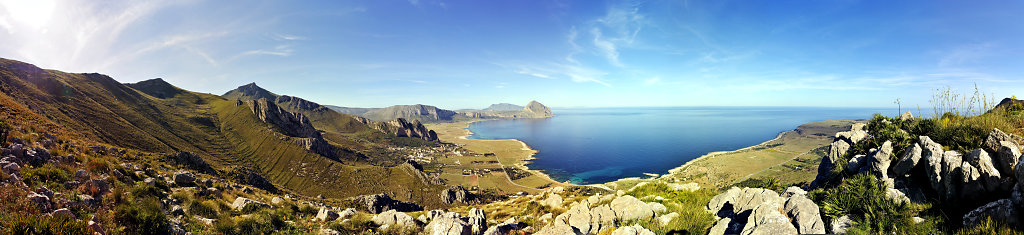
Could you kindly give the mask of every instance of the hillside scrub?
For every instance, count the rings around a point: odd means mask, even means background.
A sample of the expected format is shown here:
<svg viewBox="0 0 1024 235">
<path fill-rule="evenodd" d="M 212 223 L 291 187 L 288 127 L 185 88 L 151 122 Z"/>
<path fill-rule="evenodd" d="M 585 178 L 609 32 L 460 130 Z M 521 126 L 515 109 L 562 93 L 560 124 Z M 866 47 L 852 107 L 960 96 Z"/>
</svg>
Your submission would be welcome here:
<svg viewBox="0 0 1024 235">
<path fill-rule="evenodd" d="M 930 223 L 915 224 L 912 218 L 921 211 L 928 209 L 929 205 L 895 201 L 886 195 L 886 187 L 884 182 L 868 174 L 861 174 L 845 179 L 842 183 L 834 188 L 812 191 L 810 195 L 812 200 L 819 202 L 822 214 L 830 221 L 845 215 L 850 215 L 857 225 L 851 233 L 862 232 L 867 233 L 871 231 L 888 233 L 896 232 L 916 234 L 920 232 L 927 233 L 934 230 Z"/>
</svg>

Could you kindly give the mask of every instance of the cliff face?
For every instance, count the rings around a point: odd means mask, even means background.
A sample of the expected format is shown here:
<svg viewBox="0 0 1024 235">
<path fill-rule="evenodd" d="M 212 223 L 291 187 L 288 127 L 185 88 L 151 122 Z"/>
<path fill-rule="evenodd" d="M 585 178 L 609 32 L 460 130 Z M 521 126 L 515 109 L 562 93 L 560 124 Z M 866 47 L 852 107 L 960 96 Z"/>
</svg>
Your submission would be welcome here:
<svg viewBox="0 0 1024 235">
<path fill-rule="evenodd" d="M 536 101 L 532 101 L 526 105 L 528 106 L 519 106 L 505 103 L 493 104 L 489 108 L 482 110 L 465 110 L 458 113 L 470 118 L 542 118 L 554 116 L 553 112 L 546 106 Z"/>
<path fill-rule="evenodd" d="M 499 103 L 497 104 L 493 104 L 488 107 L 483 110 L 487 111 L 516 111 L 524 109 L 526 107 L 508 103 Z"/>
<path fill-rule="evenodd" d="M 397 119 L 416 120 L 423 122 L 450 121 L 457 113 L 453 111 L 443 109 L 428 105 L 417 104 L 415 105 L 396 105 L 381 109 L 372 110 L 360 115 L 363 117 L 376 121 L 388 121 Z"/>
<path fill-rule="evenodd" d="M 553 114 L 550 108 L 536 101 L 531 101 L 524 109 L 523 107 L 523 112 L 525 112 L 533 115 L 536 117 L 549 117 L 553 116 Z"/>
<path fill-rule="evenodd" d="M 299 145 L 310 151 L 332 159 L 337 157 L 332 146 L 323 139 L 320 131 L 314 128 L 312 124 L 306 116 L 298 113 L 288 112 L 274 103 L 269 101 L 265 98 L 261 98 L 256 100 L 245 101 L 254 115 L 262 121 L 279 127 L 286 135 L 298 138 L 294 141 Z"/>
<path fill-rule="evenodd" d="M 429 141 L 437 141 L 437 134 L 432 130 L 427 129 L 420 121 L 416 120 L 410 123 L 402 117 L 391 121 L 383 122 L 378 122 L 359 117 L 357 120 L 379 131 L 399 137 L 414 137 Z"/>
</svg>

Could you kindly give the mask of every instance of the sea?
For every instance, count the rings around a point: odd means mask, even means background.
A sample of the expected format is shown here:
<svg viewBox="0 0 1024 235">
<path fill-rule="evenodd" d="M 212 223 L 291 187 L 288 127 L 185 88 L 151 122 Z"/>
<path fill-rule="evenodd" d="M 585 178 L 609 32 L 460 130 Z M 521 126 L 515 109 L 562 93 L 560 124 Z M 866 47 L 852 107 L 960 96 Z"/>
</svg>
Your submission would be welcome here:
<svg viewBox="0 0 1024 235">
<path fill-rule="evenodd" d="M 518 139 L 538 151 L 533 161 L 527 165 L 530 169 L 539 170 L 560 182 L 570 181 L 575 184 L 603 183 L 627 177 L 640 177 L 644 173 L 665 174 L 669 170 L 711 152 L 734 150 L 758 144 L 776 137 L 780 132 L 792 130 L 804 123 L 834 119 L 870 119 L 875 112 L 891 117 L 899 115 L 898 108 L 838 108 L 816 107 L 654 107 L 632 108 L 566 108 L 552 109 L 556 116 L 542 119 L 523 119 L 483 121 L 470 124 L 468 129 L 474 133 L 469 139 Z"/>
</svg>

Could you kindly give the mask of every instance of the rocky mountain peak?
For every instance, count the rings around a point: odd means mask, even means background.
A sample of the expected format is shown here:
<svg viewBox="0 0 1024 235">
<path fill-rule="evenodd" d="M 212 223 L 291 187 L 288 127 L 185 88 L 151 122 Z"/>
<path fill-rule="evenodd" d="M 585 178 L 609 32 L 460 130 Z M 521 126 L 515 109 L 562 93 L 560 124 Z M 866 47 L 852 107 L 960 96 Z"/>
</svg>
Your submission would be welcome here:
<svg viewBox="0 0 1024 235">
<path fill-rule="evenodd" d="M 260 87 L 253 82 L 239 87 L 224 94 L 223 96 L 228 97 L 235 97 L 239 96 L 252 97 L 253 101 L 261 98 L 265 98 L 269 100 L 277 99 L 278 95 Z"/>
<path fill-rule="evenodd" d="M 153 79 L 146 80 L 135 83 L 129 83 L 125 85 L 135 89 L 154 97 L 164 99 L 173 97 L 185 91 L 172 85 L 161 78 L 155 78 Z"/>
<path fill-rule="evenodd" d="M 527 104 L 527 106 L 522 110 L 524 111 L 539 115 L 540 116 L 553 116 L 553 114 L 550 108 L 534 100 Z"/>
</svg>

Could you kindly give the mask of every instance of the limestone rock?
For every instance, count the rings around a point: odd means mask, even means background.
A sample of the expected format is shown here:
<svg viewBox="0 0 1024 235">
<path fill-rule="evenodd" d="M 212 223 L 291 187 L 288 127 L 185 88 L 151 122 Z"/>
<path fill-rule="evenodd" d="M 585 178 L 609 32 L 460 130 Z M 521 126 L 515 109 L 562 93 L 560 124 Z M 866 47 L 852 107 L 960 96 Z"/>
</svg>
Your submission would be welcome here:
<svg viewBox="0 0 1024 235">
<path fill-rule="evenodd" d="M 450 212 L 443 215 L 436 217 L 424 228 L 424 232 L 428 234 L 445 235 L 470 235 L 472 232 L 470 225 L 461 219 L 458 213 Z"/>
<path fill-rule="evenodd" d="M 732 222 L 730 218 L 726 217 L 721 219 L 710 229 L 708 234 L 711 235 L 724 235 L 727 231 L 731 222 Z"/>
<path fill-rule="evenodd" d="M 942 166 L 943 160 L 943 153 L 942 146 L 932 140 L 927 136 L 919 136 L 919 143 L 922 148 L 922 157 L 926 162 L 926 171 L 929 182 L 933 189 L 937 192 L 944 192 L 944 185 L 942 184 L 943 170 Z"/>
<path fill-rule="evenodd" d="M 611 202 L 611 207 L 621 221 L 629 221 L 643 219 L 652 219 L 655 215 L 654 211 L 645 203 L 631 196 L 625 195 L 626 196 L 621 196 L 615 199 Z"/>
<path fill-rule="evenodd" d="M 1013 168 L 1018 162 L 1020 160 L 1021 154 L 1019 146 L 1015 142 L 1009 141 L 1001 141 L 1000 146 L 996 152 L 995 163 L 999 171 L 1006 176 L 1012 175 Z M 1018 177 L 1018 181 L 1022 179 Z"/>
<path fill-rule="evenodd" d="M 701 188 L 697 183 L 691 182 L 689 183 L 684 184 L 674 183 L 668 183 L 667 186 L 672 189 L 678 191 L 686 191 L 691 192 L 699 190 Z"/>
<path fill-rule="evenodd" d="M 273 197 L 271 200 L 272 204 L 278 205 L 284 203 L 284 199 L 280 197 Z"/>
<path fill-rule="evenodd" d="M 393 209 L 400 212 L 407 212 L 424 210 L 422 207 L 414 203 L 395 200 L 386 194 L 375 194 L 373 195 L 366 195 L 355 197 L 354 200 L 355 201 L 363 206 L 371 213 L 379 213 Z"/>
<path fill-rule="evenodd" d="M 665 213 L 668 209 L 667 207 L 660 203 L 656 202 L 650 202 L 648 203 L 647 203 L 656 214 L 661 214 Z"/>
<path fill-rule="evenodd" d="M 338 219 L 341 220 L 347 219 L 352 217 L 356 215 L 357 213 L 357 211 L 353 208 L 348 208 L 338 213 Z"/>
<path fill-rule="evenodd" d="M 631 226 L 626 226 L 618 228 L 612 232 L 612 235 L 653 235 L 655 234 L 651 231 L 639 225 L 635 224 Z"/>
<path fill-rule="evenodd" d="M 985 188 L 981 180 L 981 175 L 978 169 L 973 166 L 968 162 L 963 162 L 960 168 L 960 172 L 962 173 L 962 179 L 960 183 L 961 198 L 975 198 L 979 196 L 984 192 Z"/>
<path fill-rule="evenodd" d="M 562 224 L 554 223 L 556 224 L 549 225 L 543 229 L 534 234 L 537 235 L 566 235 L 581 234 L 576 231 L 570 226 L 566 224 Z M 464 233 L 467 234 L 469 233 Z"/>
<path fill-rule="evenodd" d="M 779 208 L 782 208 L 777 201 L 765 201 L 756 207 L 749 216 L 741 234 L 795 234 L 799 232 L 790 222 L 788 217 L 780 213 Z"/>
<path fill-rule="evenodd" d="M 173 174 L 173 180 L 175 184 L 176 185 L 180 187 L 181 186 L 188 186 L 193 184 L 196 178 L 195 175 L 189 172 L 185 171 L 178 171 Z"/>
<path fill-rule="evenodd" d="M 726 191 L 715 196 L 709 201 L 708 210 L 712 213 L 716 214 L 720 217 L 730 217 L 732 213 L 732 208 L 723 208 L 732 201 L 744 191 L 736 187 L 732 187 Z"/>
<path fill-rule="evenodd" d="M 325 207 L 321 207 L 317 214 L 315 218 L 316 219 L 320 221 L 331 221 L 336 220 L 339 216 L 337 213 L 332 210 Z"/>
<path fill-rule="evenodd" d="M 373 217 L 372 221 L 376 224 L 382 226 L 386 225 L 391 226 L 399 226 L 405 228 L 416 228 L 417 226 L 415 219 L 413 217 L 401 212 L 392 209 L 379 214 Z"/>
<path fill-rule="evenodd" d="M 965 160 L 977 170 L 984 186 L 985 191 L 989 192 L 993 192 L 999 189 L 1001 185 L 1001 175 L 987 152 L 981 149 L 976 149 L 968 153 Z"/>
<path fill-rule="evenodd" d="M 487 227 L 487 221 L 485 213 L 481 210 L 474 208 L 469 211 L 468 219 L 467 223 L 468 222 L 471 228 L 472 234 L 481 234 L 486 231 Z"/>
<path fill-rule="evenodd" d="M 828 154 L 823 158 L 819 164 L 818 173 L 816 179 L 812 182 L 812 186 L 816 187 L 822 184 L 827 180 L 832 177 L 831 175 L 833 170 L 836 166 L 837 161 L 848 151 L 851 146 L 849 143 L 844 140 L 837 140 L 831 143 L 830 145 Z"/>
<path fill-rule="evenodd" d="M 909 121 L 914 120 L 914 117 L 910 111 L 908 111 L 900 115 L 900 120 L 903 121 Z"/>
<path fill-rule="evenodd" d="M 868 158 L 869 162 L 868 165 L 869 169 L 872 173 L 878 177 L 883 178 L 888 178 L 888 171 L 891 161 L 891 157 L 893 150 L 892 143 L 889 141 L 885 141 L 880 147 L 878 151 L 873 154 Z"/>
<path fill-rule="evenodd" d="M 674 212 L 660 216 L 657 218 L 660 225 L 663 226 L 663 227 L 668 225 L 672 220 L 678 218 L 680 213 Z"/>
<path fill-rule="evenodd" d="M 799 187 L 794 186 L 790 186 L 783 192 L 781 196 L 784 198 L 788 198 L 796 196 L 806 196 L 807 192 Z"/>
<path fill-rule="evenodd" d="M 825 233 L 825 225 L 821 218 L 818 206 L 804 195 L 794 195 L 787 200 L 784 206 L 787 215 L 791 218 L 799 233 L 804 234 L 810 234 L 808 233 L 818 234 Z"/>
<path fill-rule="evenodd" d="M 49 211 L 52 206 L 52 202 L 50 201 L 50 197 L 49 197 L 45 195 L 34 192 L 30 192 L 26 197 L 31 202 L 35 203 L 37 209 L 41 211 Z"/>
<path fill-rule="evenodd" d="M 867 164 L 867 156 L 865 155 L 854 155 L 848 162 L 846 170 L 848 173 L 855 174 L 861 171 L 862 167 Z"/>
<path fill-rule="evenodd" d="M 963 219 L 964 227 L 969 228 L 973 227 L 979 224 L 989 217 L 996 221 L 999 221 L 1011 226 L 1020 226 L 1022 222 L 1022 216 L 1024 216 L 1012 201 L 1011 199 L 1001 199 L 982 206 L 964 215 Z"/>
<path fill-rule="evenodd" d="M 916 167 L 920 161 L 922 157 L 922 149 L 920 143 L 914 143 L 905 150 L 903 155 L 895 164 L 892 169 L 893 174 L 897 177 L 903 176 L 909 173 L 912 169 Z"/>
<path fill-rule="evenodd" d="M 233 202 L 231 207 L 235 210 L 241 211 L 242 210 L 247 206 L 251 205 L 259 207 L 269 207 L 266 204 L 256 201 L 243 197 L 238 197 Z"/>
<path fill-rule="evenodd" d="M 609 225 L 613 224 L 616 217 L 615 213 L 611 206 L 607 204 L 598 206 L 591 210 L 591 215 L 593 220 L 592 223 L 602 225 Z"/>
<path fill-rule="evenodd" d="M 1010 135 L 1002 131 L 995 127 L 988 135 L 983 143 L 983 147 L 986 151 L 993 152 L 997 152 L 1000 147 L 1002 141 L 1008 141 L 1016 143 L 1016 140 Z"/>
<path fill-rule="evenodd" d="M 461 186 L 455 185 L 457 186 L 452 186 L 442 191 L 441 194 L 442 201 L 443 201 L 447 204 L 451 204 L 456 202 L 465 203 L 468 201 L 468 191 Z"/>
<path fill-rule="evenodd" d="M 540 204 L 547 206 L 551 208 L 561 208 L 562 206 L 563 200 L 561 196 L 557 194 L 553 193 L 552 193 L 548 195 L 548 197 Z"/>
<path fill-rule="evenodd" d="M 944 191 L 938 191 L 940 192 L 944 192 L 943 196 L 947 199 L 951 199 L 958 195 L 959 188 L 957 183 L 962 182 L 963 172 L 961 171 L 962 161 L 961 155 L 955 151 L 947 151 L 943 153 L 942 172 L 943 173 L 942 182 Z"/>
</svg>

